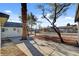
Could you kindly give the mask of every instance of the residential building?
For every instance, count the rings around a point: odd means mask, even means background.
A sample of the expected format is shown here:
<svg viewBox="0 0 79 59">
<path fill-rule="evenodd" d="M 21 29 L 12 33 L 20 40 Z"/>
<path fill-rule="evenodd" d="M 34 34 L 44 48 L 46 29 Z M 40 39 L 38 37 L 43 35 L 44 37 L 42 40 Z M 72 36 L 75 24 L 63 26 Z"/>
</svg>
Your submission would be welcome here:
<svg viewBox="0 0 79 59">
<path fill-rule="evenodd" d="M 9 15 L 5 14 L 0 12 L 0 40 L 1 38 L 1 29 L 5 22 L 7 22 L 7 21 L 9 17 Z M 1 43 L 1 39 L 0 41 Z"/>
<path fill-rule="evenodd" d="M 22 23 L 18 23 L 10 22 L 6 22 L 2 28 L 1 31 L 1 36 L 2 38 L 15 37 L 22 36 Z"/>
</svg>

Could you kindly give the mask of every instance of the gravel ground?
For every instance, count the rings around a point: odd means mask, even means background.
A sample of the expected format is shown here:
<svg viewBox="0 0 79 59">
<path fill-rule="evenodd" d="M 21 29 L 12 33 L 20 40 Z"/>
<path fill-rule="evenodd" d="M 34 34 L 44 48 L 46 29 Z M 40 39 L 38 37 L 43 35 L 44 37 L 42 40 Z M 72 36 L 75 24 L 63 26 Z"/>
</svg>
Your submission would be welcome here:
<svg viewBox="0 0 79 59">
<path fill-rule="evenodd" d="M 0 51 L 1 52 L 1 56 L 26 56 L 16 45 L 11 42 L 7 43 L 4 43 Z"/>
</svg>

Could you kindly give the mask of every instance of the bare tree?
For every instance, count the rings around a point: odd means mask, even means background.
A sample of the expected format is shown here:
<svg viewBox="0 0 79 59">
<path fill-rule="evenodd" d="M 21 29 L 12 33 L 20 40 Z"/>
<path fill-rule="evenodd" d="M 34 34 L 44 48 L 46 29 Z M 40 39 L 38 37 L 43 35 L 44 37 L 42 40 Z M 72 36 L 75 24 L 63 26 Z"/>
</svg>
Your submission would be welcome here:
<svg viewBox="0 0 79 59">
<path fill-rule="evenodd" d="M 53 26 L 52 27 L 58 35 L 61 40 L 62 43 L 65 43 L 62 37 L 59 29 L 55 24 L 58 18 L 62 15 L 63 15 L 64 11 L 65 13 L 66 11 L 71 4 L 63 3 L 59 4 L 61 3 L 56 3 L 52 4 L 45 4 L 50 6 L 46 8 L 45 5 L 38 5 L 38 8 L 41 9 L 43 17 L 44 18 L 49 22 L 51 22 L 49 23 Z M 49 19 L 47 16 L 47 11 L 50 12 L 51 12 L 50 15 Z M 52 21 L 49 20 L 52 19 Z"/>
</svg>

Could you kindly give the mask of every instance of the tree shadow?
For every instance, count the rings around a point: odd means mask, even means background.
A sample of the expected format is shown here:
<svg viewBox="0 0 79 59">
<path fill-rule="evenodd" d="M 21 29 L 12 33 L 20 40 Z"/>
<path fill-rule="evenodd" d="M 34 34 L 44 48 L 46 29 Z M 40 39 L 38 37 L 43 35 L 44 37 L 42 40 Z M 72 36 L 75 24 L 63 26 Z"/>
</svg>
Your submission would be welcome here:
<svg viewBox="0 0 79 59">
<path fill-rule="evenodd" d="M 31 42 L 29 41 L 34 39 L 30 37 L 26 40 L 23 40 L 23 41 L 32 54 L 34 56 L 44 56 L 41 52 L 37 50 L 38 49 L 34 47 L 32 43 L 29 43 Z"/>
</svg>

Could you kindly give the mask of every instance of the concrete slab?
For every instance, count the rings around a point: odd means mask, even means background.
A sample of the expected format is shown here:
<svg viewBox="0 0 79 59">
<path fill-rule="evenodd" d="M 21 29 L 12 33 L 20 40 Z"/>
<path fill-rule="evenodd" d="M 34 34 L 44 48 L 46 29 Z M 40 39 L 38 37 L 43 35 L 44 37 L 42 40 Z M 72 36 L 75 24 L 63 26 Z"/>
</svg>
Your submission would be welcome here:
<svg viewBox="0 0 79 59">
<path fill-rule="evenodd" d="M 9 39 L 16 44 L 22 43 L 21 39 L 20 41 L 21 37 L 10 37 L 7 39 Z"/>
<path fill-rule="evenodd" d="M 45 55 L 56 56 L 79 56 L 79 48 L 77 47 L 72 46 L 63 44 L 61 43 L 57 43 L 49 41 L 42 42 L 42 40 L 36 39 L 34 40 L 36 40 L 38 45 L 39 45 L 40 49 L 39 49 L 37 45 L 33 44 L 39 51 Z M 38 42 L 39 42 L 39 43 L 38 44 Z M 46 44 L 43 44 L 44 43 Z M 46 45 L 47 44 L 49 45 Z M 41 46 L 42 45 L 44 46 Z"/>
<path fill-rule="evenodd" d="M 36 39 L 33 40 L 30 36 L 28 39 L 29 40 L 26 40 L 20 41 L 20 38 L 14 38 L 14 41 L 12 38 L 12 40 L 18 47 L 19 48 L 27 55 L 30 56 L 45 56 L 43 55 L 48 56 L 79 56 L 79 48 L 72 46 L 66 45 L 61 43 L 57 43 L 55 42 L 42 40 Z M 17 43 L 18 43 L 18 44 L 17 45 Z"/>
</svg>

